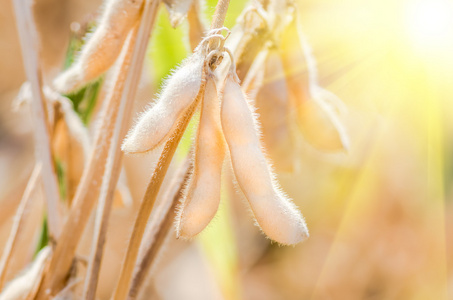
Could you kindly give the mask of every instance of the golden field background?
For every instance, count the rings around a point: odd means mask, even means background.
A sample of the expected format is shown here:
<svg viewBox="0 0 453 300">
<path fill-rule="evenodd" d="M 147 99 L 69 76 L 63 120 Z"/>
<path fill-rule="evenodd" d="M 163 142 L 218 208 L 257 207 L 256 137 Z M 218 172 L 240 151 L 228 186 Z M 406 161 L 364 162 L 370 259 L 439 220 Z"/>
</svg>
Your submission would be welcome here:
<svg viewBox="0 0 453 300">
<path fill-rule="evenodd" d="M 277 174 L 282 186 L 300 208 L 306 219 L 310 232 L 309 240 L 294 247 L 280 247 L 266 239 L 253 224 L 240 198 L 227 183 L 218 216 L 205 232 L 191 242 L 171 240 L 150 280 L 148 295 L 166 299 L 453 299 L 453 6 L 452 0 L 306 0 L 298 0 L 303 26 L 317 62 L 321 85 L 338 95 L 350 109 L 343 121 L 352 140 L 349 153 L 321 153 L 304 142 L 298 151 L 298 161 L 294 173 Z M 11 0 L 0 0 L 0 179 L 0 250 L 5 244 L 16 208 L 33 165 L 32 125 L 26 111 L 12 113 L 11 104 L 25 78 Z M 41 35 L 41 56 L 46 80 L 50 81 L 61 69 L 69 40 L 70 24 L 75 21 L 83 24 L 93 19 L 100 1 L 74 1 L 36 0 L 35 14 Z M 134 203 L 129 208 L 117 207 L 112 216 L 112 226 L 116 230 L 107 246 L 98 295 L 101 300 L 107 298 L 126 247 L 133 213 L 151 174 L 153 155 L 125 159 L 128 181 Z M 158 88 L 162 77 L 188 53 L 184 26 L 174 31 L 169 24 L 166 11 L 162 8 L 156 31 L 150 43 L 147 66 L 148 83 L 139 94 L 137 105 L 138 112 Z M 31 215 L 29 228 L 31 240 L 23 241 L 24 261 L 15 261 L 9 279 L 14 278 L 32 256 L 38 242 L 42 208 L 39 204 Z M 245 4 L 232 0 L 225 26 L 231 27 Z M 86 256 L 90 248 L 82 242 L 78 254 Z M 212 12 L 216 1 L 206 3 L 206 13 Z"/>
</svg>

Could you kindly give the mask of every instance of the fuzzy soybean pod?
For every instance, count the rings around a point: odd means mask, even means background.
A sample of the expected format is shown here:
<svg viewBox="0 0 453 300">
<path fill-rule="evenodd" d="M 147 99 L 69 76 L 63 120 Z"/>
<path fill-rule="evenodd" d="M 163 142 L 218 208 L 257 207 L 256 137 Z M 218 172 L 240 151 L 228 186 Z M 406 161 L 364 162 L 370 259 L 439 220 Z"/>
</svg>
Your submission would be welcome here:
<svg viewBox="0 0 453 300">
<path fill-rule="evenodd" d="M 220 122 L 220 105 L 217 95 L 217 91 L 214 78 L 210 75 L 207 81 L 205 95 L 203 101 L 196 143 L 195 153 L 194 170 L 183 197 L 178 213 L 176 221 L 176 231 L 178 237 L 187 238 L 193 237 L 202 231 L 209 223 L 217 212 L 220 200 L 221 174 L 225 153 L 225 145 Z"/>
<path fill-rule="evenodd" d="M 144 153 L 152 150 L 161 144 L 171 133 L 176 126 L 179 119 L 194 100 L 195 100 L 200 88 L 202 79 L 202 72 L 204 60 L 201 50 L 198 50 L 190 57 L 168 78 L 158 99 L 156 104 L 152 106 L 141 115 L 136 123 L 129 132 L 122 146 L 122 150 L 127 153 Z"/>
<path fill-rule="evenodd" d="M 221 122 L 223 131 L 230 153 L 232 165 L 237 182 L 248 201 L 258 224 L 266 235 L 271 239 L 281 244 L 292 245 L 302 241 L 308 237 L 308 231 L 304 220 L 301 214 L 289 198 L 280 191 L 261 148 L 257 126 L 251 109 L 239 85 L 231 73 L 226 77 L 221 108 Z"/>
<path fill-rule="evenodd" d="M 287 83 L 289 90 L 289 97 L 292 108 L 293 107 L 297 117 L 297 126 L 307 142 L 319 150 L 329 152 L 336 152 L 349 149 L 349 138 L 346 129 L 342 123 L 341 116 L 346 110 L 345 105 L 337 96 L 321 87 L 319 83 L 316 61 L 307 39 L 303 33 L 299 19 L 296 14 L 294 19 L 283 32 L 281 42 L 280 55 L 285 73 Z"/>
<path fill-rule="evenodd" d="M 317 149 L 333 152 L 343 150 L 349 151 L 350 146 L 349 137 L 344 126 L 341 121 L 339 111 L 335 106 L 336 96 L 328 91 L 318 86 L 312 86 L 310 93 L 312 98 L 299 102 L 296 111 L 298 116 L 297 123 L 301 132 L 306 140 Z"/>
<path fill-rule="evenodd" d="M 54 80 L 54 86 L 60 93 L 67 93 L 79 89 L 89 82 L 97 78 L 109 69 L 113 65 L 120 53 L 123 45 L 130 31 L 138 19 L 143 2 L 143 0 L 108 0 L 105 4 L 105 10 L 98 27 L 90 37 L 87 42 L 75 64 L 73 65 Z"/>
</svg>

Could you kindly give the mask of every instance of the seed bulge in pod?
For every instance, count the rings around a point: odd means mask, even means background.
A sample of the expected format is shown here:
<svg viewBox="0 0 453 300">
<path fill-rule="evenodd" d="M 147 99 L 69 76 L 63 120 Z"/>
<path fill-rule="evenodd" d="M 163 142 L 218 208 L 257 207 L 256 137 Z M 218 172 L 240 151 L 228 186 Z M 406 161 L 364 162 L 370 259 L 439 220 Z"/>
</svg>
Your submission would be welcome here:
<svg viewBox="0 0 453 300">
<path fill-rule="evenodd" d="M 225 84 L 221 109 L 221 122 L 223 131 L 230 153 L 233 169 L 239 186 L 250 204 L 253 213 L 259 226 L 269 238 L 282 244 L 291 245 L 300 242 L 308 237 L 308 231 L 304 220 L 301 214 L 289 198 L 280 191 L 264 155 L 262 153 L 259 136 L 252 111 L 239 85 L 230 73 L 227 77 Z"/>
<path fill-rule="evenodd" d="M 154 106 L 150 106 L 146 111 L 141 114 L 136 123 L 129 132 L 122 146 L 122 150 L 127 153 L 144 153 L 152 150 L 163 142 L 171 133 L 177 125 L 177 122 L 191 103 L 195 100 L 200 88 L 202 79 L 202 72 L 204 60 L 200 49 L 186 60 L 165 82 L 163 89 Z"/>
<path fill-rule="evenodd" d="M 193 237 L 202 231 L 209 223 L 217 212 L 220 200 L 221 174 L 225 153 L 225 146 L 220 121 L 220 105 L 217 96 L 217 92 L 214 79 L 211 74 L 208 79 L 202 105 L 202 108 L 196 143 L 194 167 L 193 173 L 180 206 L 178 216 L 176 222 L 177 227 L 176 230 L 178 237 L 189 238 Z"/>
</svg>

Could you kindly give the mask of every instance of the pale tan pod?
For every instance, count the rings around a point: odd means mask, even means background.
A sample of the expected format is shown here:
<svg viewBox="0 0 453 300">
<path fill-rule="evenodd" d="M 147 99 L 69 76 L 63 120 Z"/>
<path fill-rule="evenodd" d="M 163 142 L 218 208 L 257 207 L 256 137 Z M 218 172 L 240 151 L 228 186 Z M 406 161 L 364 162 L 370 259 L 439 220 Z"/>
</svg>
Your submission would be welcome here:
<svg viewBox="0 0 453 300">
<path fill-rule="evenodd" d="M 109 69 L 114 63 L 119 55 L 129 33 L 135 23 L 139 18 L 140 11 L 144 0 L 108 0 L 105 4 L 105 10 L 98 27 L 90 37 L 88 41 L 82 50 L 75 64 L 56 78 L 53 83 L 54 87 L 61 93 L 67 93 L 79 89 L 89 82 L 97 78 Z"/>
<path fill-rule="evenodd" d="M 173 128 L 177 125 L 177 121 L 187 108 L 195 99 L 199 91 L 201 85 L 202 71 L 204 60 L 200 51 L 196 52 L 183 63 L 181 67 L 174 72 L 168 79 L 155 105 L 151 107 L 140 116 L 136 124 L 132 127 L 122 145 L 122 150 L 127 153 L 141 153 L 150 151 L 162 143 L 165 139 L 171 133 Z"/>
<path fill-rule="evenodd" d="M 309 81 L 308 86 L 311 99 L 301 103 L 298 110 L 300 127 L 303 134 L 314 146 L 327 151 L 349 150 L 349 138 L 345 128 L 340 120 L 338 112 L 345 111 L 346 107 L 339 98 L 332 93 L 319 86 L 316 64 L 311 48 L 302 30 L 300 20 L 296 17 L 297 30 L 300 44 L 303 51 L 309 73 L 308 76 Z"/>
<path fill-rule="evenodd" d="M 55 118 L 53 127 L 54 129 L 52 136 L 52 147 L 53 153 L 60 163 L 64 171 L 63 179 L 65 183 L 66 188 L 65 199 L 70 206 L 78 185 L 82 176 L 83 169 L 88 159 L 90 148 L 90 143 L 88 131 L 74 110 L 72 102 L 67 98 L 62 96 L 47 86 L 44 86 L 43 90 L 47 101 L 54 106 L 54 114 Z"/>
<path fill-rule="evenodd" d="M 301 214 L 289 198 L 284 195 L 278 188 L 265 157 L 262 152 L 258 133 L 252 111 L 240 87 L 229 73 L 225 82 L 221 111 L 221 122 L 223 131 L 230 153 L 233 168 L 238 184 L 249 202 L 254 215 L 258 224 L 266 235 L 271 239 L 280 243 L 289 245 L 298 243 L 308 237 L 308 231 L 304 220 Z"/>
<path fill-rule="evenodd" d="M 300 103 L 297 110 L 298 116 L 297 122 L 304 137 L 308 142 L 318 149 L 326 151 L 330 151 L 349 150 L 349 138 L 336 110 L 330 103 L 323 98 L 329 95 L 327 91 L 321 88 L 310 93 L 315 97 L 311 99 Z"/>
<path fill-rule="evenodd" d="M 225 146 L 220 121 L 220 104 L 217 95 L 215 80 L 212 75 L 209 75 L 206 85 L 196 143 L 194 166 L 193 173 L 180 206 L 176 222 L 176 231 L 178 237 L 189 238 L 193 237 L 202 231 L 209 223 L 216 213 L 220 202 L 221 180 L 221 174 L 225 153 Z"/>
<path fill-rule="evenodd" d="M 343 110 L 344 104 L 335 95 L 324 89 L 319 84 L 315 58 L 312 53 L 311 48 L 303 33 L 300 25 L 296 16 L 286 29 L 282 34 L 280 55 L 282 60 L 289 89 L 289 97 L 297 115 L 297 123 L 298 127 L 306 141 L 318 149 L 324 151 L 339 151 L 345 149 L 347 150 L 349 145 L 349 139 L 345 129 L 340 119 L 339 111 Z"/>
</svg>

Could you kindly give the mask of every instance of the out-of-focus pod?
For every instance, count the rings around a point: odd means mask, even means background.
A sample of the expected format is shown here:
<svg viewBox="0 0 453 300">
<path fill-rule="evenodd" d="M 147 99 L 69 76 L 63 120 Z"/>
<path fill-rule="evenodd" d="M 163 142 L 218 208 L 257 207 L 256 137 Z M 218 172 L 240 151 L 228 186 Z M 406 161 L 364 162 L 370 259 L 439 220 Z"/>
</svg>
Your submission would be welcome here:
<svg viewBox="0 0 453 300">
<path fill-rule="evenodd" d="M 348 150 L 349 146 L 349 139 L 345 129 L 340 119 L 340 113 L 345 112 L 345 105 L 333 94 L 319 86 L 317 74 L 316 63 L 308 43 L 296 19 L 295 19 L 282 34 L 281 47 L 280 53 L 289 89 L 289 96 L 292 106 L 296 113 L 298 126 L 305 139 L 316 148 L 323 151 L 335 151 Z"/>
<path fill-rule="evenodd" d="M 129 33 L 134 25 L 138 21 L 143 2 L 143 0 L 109 0 L 104 4 L 105 10 L 99 22 L 99 26 L 89 38 L 89 40 L 83 48 L 78 59 L 71 67 L 56 78 L 53 83 L 54 87 L 58 92 L 66 94 L 77 90 L 81 88 L 89 82 L 99 77 L 111 67 L 118 57 Z"/>
</svg>

